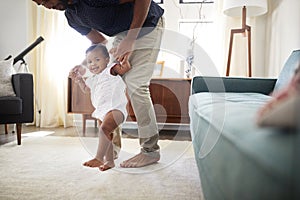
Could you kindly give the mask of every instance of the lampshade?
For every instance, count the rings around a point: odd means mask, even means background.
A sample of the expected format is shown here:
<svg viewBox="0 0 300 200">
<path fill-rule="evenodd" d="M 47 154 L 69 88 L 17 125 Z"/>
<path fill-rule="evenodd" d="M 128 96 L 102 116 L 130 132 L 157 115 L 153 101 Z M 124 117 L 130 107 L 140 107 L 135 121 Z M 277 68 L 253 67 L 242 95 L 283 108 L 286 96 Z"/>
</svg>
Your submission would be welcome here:
<svg viewBox="0 0 300 200">
<path fill-rule="evenodd" d="M 266 13 L 267 11 L 267 0 L 224 0 L 223 5 L 223 10 L 224 14 L 225 14 L 232 17 L 241 17 L 242 15 L 242 10 L 243 6 L 246 6 L 247 10 L 247 17 L 249 17 L 258 16 Z"/>
</svg>

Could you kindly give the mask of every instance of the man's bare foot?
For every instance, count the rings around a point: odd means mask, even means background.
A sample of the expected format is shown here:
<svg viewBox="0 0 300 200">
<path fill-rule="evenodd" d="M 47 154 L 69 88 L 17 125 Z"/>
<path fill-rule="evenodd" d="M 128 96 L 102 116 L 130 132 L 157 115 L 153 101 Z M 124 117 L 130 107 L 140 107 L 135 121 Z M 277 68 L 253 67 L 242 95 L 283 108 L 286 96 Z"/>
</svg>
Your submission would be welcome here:
<svg viewBox="0 0 300 200">
<path fill-rule="evenodd" d="M 159 153 L 157 156 L 153 156 L 149 154 L 143 153 L 142 152 L 127 160 L 122 162 L 120 165 L 121 167 L 126 168 L 136 168 L 145 166 L 153 164 L 157 162 L 160 158 Z"/>
<path fill-rule="evenodd" d="M 88 161 L 82 164 L 85 166 L 94 168 L 95 167 L 99 167 L 104 164 L 103 163 L 103 162 L 100 161 L 95 158 L 93 159 Z"/>
<path fill-rule="evenodd" d="M 114 162 L 105 162 L 103 165 L 99 166 L 99 170 L 101 171 L 105 171 L 114 167 L 115 167 L 115 166 Z"/>
</svg>

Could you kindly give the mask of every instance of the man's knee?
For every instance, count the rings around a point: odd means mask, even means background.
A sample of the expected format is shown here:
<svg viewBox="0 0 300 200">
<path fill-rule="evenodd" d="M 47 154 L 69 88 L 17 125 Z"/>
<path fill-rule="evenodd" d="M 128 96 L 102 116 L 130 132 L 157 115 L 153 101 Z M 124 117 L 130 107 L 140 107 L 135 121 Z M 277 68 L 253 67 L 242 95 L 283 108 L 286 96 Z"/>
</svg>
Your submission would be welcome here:
<svg viewBox="0 0 300 200">
<path fill-rule="evenodd" d="M 128 89 L 128 94 L 131 101 L 138 102 L 142 103 L 146 101 L 145 100 L 149 99 L 150 95 L 149 86 L 141 86 L 137 88 Z"/>
</svg>

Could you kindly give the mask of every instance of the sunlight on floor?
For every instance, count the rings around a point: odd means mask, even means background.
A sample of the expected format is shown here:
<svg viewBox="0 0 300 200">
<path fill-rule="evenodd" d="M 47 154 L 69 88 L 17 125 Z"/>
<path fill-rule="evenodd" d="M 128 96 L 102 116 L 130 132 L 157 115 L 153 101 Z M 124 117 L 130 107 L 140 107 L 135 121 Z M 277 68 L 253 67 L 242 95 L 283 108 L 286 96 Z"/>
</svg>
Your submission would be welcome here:
<svg viewBox="0 0 300 200">
<path fill-rule="evenodd" d="M 36 132 L 31 132 L 23 134 L 22 135 L 22 136 L 31 137 L 42 137 L 47 136 L 54 133 L 54 131 L 34 131 Z"/>
</svg>

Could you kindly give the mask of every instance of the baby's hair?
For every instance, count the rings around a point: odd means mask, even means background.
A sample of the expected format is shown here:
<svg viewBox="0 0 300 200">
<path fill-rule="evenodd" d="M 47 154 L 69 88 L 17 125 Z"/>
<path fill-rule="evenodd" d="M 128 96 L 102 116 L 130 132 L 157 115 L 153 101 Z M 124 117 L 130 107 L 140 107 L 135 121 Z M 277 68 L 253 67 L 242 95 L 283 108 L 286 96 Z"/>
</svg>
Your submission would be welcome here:
<svg viewBox="0 0 300 200">
<path fill-rule="evenodd" d="M 101 51 L 105 58 L 109 57 L 109 54 L 107 49 L 106 46 L 105 46 L 101 44 L 95 44 L 91 46 L 86 50 L 86 54 L 87 54 L 92 51 L 96 49 L 102 50 Z"/>
</svg>

